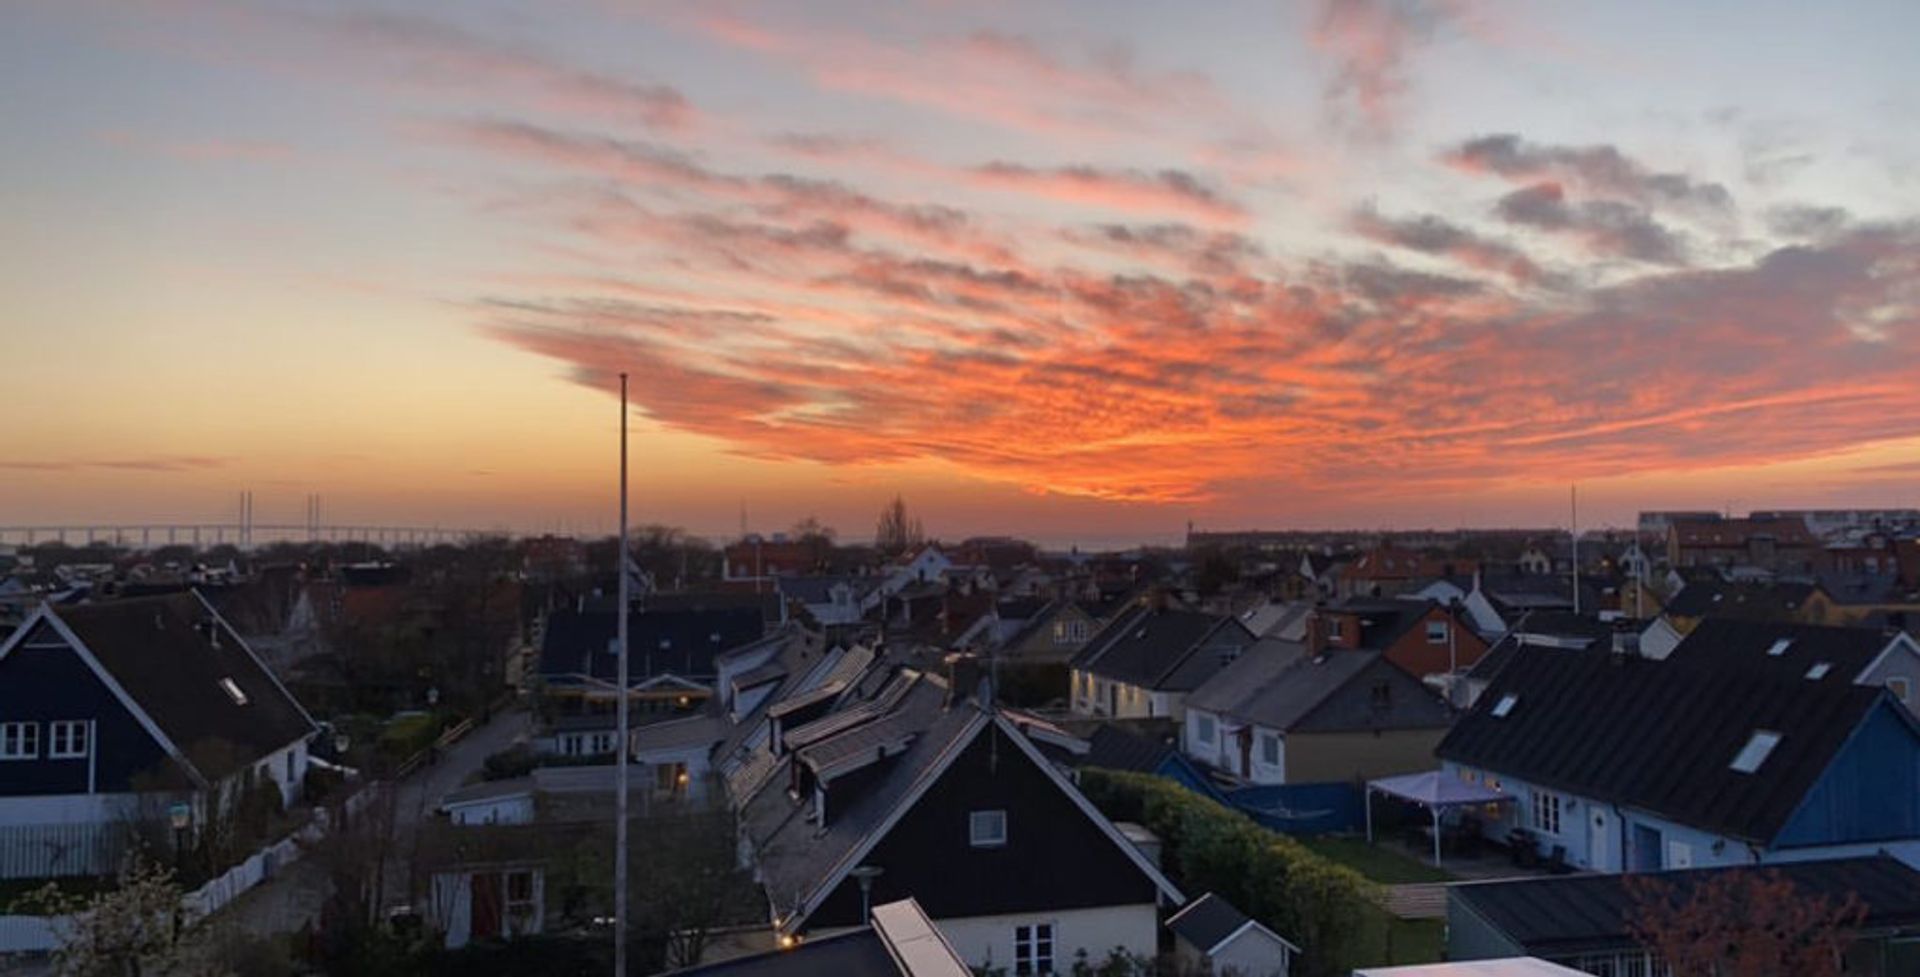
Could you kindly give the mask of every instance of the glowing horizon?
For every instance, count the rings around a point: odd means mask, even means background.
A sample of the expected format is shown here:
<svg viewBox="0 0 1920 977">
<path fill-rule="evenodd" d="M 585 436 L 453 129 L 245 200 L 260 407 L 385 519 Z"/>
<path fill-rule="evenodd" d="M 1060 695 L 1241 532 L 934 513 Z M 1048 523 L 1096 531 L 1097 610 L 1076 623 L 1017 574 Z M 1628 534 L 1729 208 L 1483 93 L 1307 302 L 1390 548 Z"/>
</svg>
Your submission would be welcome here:
<svg viewBox="0 0 1920 977">
<path fill-rule="evenodd" d="M 708 535 L 779 530 L 810 514 L 862 538 L 883 500 L 902 493 L 939 536 L 1005 532 L 1051 541 L 1175 538 L 1190 520 L 1203 528 L 1564 524 L 1566 485 L 1581 483 L 1583 522 L 1627 524 L 1638 509 L 1915 505 L 1920 472 L 1920 147 L 1910 51 L 1920 12 L 1900 3 L 1752 4 L 1733 28 L 1704 11 L 1435 0 L 1224 3 L 1176 13 L 1159 3 L 863 6 L 579 2 L 529 16 L 491 3 L 425 14 L 407 5 L 151 1 L 25 5 L 0 43 L 0 76 L 29 97 L 0 108 L 21 146 L 0 162 L 9 256 L 0 278 L 13 371 L 0 467 L 0 524 L 201 520 L 229 515 L 238 490 L 255 490 L 261 521 L 317 492 L 342 519 L 524 529 L 606 526 L 612 493 L 613 373 L 635 375 L 635 517 Z"/>
</svg>

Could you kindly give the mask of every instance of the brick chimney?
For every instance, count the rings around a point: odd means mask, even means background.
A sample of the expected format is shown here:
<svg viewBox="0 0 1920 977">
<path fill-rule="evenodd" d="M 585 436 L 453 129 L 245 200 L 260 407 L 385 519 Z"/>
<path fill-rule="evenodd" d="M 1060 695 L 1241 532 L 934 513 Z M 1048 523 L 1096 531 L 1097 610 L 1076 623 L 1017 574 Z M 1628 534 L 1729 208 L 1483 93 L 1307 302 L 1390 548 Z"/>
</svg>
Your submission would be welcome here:
<svg viewBox="0 0 1920 977">
<path fill-rule="evenodd" d="M 1328 645 L 1326 622 L 1326 610 L 1322 607 L 1316 607 L 1308 614 L 1306 638 L 1307 649 L 1311 657 L 1317 657 L 1325 653 Z"/>
</svg>

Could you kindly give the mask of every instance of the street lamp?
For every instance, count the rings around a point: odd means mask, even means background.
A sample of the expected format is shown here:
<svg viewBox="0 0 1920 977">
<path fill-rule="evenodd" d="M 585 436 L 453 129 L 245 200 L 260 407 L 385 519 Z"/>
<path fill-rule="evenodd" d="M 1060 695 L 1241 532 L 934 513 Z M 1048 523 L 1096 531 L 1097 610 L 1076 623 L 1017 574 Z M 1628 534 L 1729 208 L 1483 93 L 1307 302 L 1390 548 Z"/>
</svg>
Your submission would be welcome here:
<svg viewBox="0 0 1920 977">
<path fill-rule="evenodd" d="M 866 865 L 860 865 L 850 870 L 849 874 L 855 878 L 861 891 L 862 906 L 861 919 L 863 924 L 869 922 L 871 907 L 871 891 L 874 879 L 883 874 L 884 869 L 878 866 Z"/>
</svg>

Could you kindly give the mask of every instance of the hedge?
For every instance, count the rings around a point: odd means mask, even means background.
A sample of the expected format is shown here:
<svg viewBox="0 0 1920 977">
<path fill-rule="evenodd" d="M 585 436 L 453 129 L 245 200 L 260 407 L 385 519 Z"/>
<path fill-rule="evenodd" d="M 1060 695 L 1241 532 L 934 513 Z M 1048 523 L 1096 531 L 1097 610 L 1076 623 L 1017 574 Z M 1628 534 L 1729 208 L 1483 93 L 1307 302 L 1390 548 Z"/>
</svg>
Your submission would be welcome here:
<svg viewBox="0 0 1920 977">
<path fill-rule="evenodd" d="M 1210 891 L 1304 949 L 1298 972 L 1305 977 L 1343 977 L 1356 967 L 1370 965 L 1369 924 L 1379 913 L 1373 884 L 1352 869 L 1319 856 L 1291 838 L 1268 831 L 1240 813 L 1158 776 L 1089 768 L 1081 772 L 1080 786 L 1088 798 L 1112 820 L 1140 822 L 1162 839 L 1162 865 L 1191 898 Z"/>
</svg>

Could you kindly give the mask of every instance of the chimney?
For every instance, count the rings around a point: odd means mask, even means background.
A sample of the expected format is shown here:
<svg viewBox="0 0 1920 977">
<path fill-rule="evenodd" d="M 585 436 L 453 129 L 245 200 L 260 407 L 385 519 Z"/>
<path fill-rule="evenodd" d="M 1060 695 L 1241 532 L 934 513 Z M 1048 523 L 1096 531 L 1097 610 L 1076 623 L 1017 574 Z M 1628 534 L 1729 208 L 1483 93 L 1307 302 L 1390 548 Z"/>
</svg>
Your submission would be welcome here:
<svg viewBox="0 0 1920 977">
<path fill-rule="evenodd" d="M 1629 627 L 1621 626 L 1617 624 L 1611 635 L 1610 654 L 1617 663 L 1640 656 L 1640 634 Z"/>
<path fill-rule="evenodd" d="M 965 653 L 953 653 L 946 656 L 948 668 L 948 684 L 946 705 L 950 707 L 971 696 L 977 696 L 986 677 L 982 662 L 977 656 Z"/>
<path fill-rule="evenodd" d="M 1324 608 L 1317 607 L 1309 613 L 1307 623 L 1307 648 L 1312 658 L 1324 654 L 1328 646 Z"/>
</svg>

